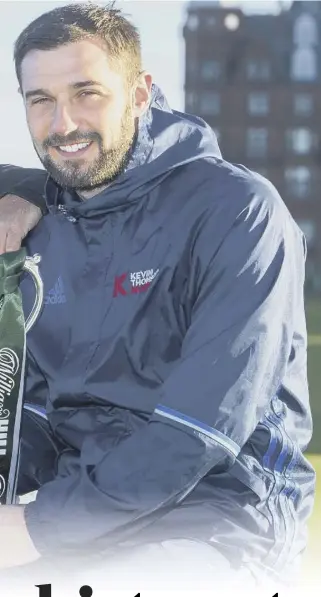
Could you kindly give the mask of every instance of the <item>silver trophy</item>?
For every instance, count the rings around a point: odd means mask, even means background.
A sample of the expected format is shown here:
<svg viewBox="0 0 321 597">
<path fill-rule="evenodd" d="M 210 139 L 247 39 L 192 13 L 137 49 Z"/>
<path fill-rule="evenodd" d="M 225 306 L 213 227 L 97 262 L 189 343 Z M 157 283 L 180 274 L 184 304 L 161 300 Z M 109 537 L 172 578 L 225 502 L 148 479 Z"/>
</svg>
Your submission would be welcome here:
<svg viewBox="0 0 321 597">
<path fill-rule="evenodd" d="M 16 498 L 19 461 L 21 428 L 24 394 L 24 384 L 26 361 L 26 338 L 21 358 L 12 346 L 4 347 L 0 349 L 0 403 L 1 407 L 0 418 L 0 457 L 1 461 L 0 472 L 0 504 L 16 504 Z M 44 294 L 43 285 L 38 266 L 41 260 L 41 256 L 37 254 L 32 257 L 27 256 L 22 269 L 32 277 L 35 288 L 35 300 L 31 312 L 25 322 L 25 333 L 29 332 L 36 322 L 42 310 Z"/>
<path fill-rule="evenodd" d="M 43 283 L 39 271 L 38 264 L 40 263 L 41 259 L 40 255 L 36 254 L 32 257 L 26 257 L 25 263 L 23 269 L 30 274 L 33 280 L 36 292 L 35 301 L 32 310 L 27 319 L 25 325 L 26 332 L 27 334 L 36 322 L 40 314 L 43 304 L 44 292 L 43 287 Z"/>
</svg>

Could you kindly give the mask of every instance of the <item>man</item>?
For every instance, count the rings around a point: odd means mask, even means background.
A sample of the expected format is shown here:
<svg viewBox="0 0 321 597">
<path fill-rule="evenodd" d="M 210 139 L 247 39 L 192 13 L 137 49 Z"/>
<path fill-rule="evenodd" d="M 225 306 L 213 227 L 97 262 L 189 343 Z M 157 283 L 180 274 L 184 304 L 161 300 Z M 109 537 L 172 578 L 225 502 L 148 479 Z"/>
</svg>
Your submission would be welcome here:
<svg viewBox="0 0 321 597">
<path fill-rule="evenodd" d="M 36 500 L 22 508 L 5 506 L 0 515 L 8 535 L 7 566 L 32 562 L 39 555 L 96 554 L 128 549 L 131 553 L 156 544 L 177 554 L 176 546 L 198 545 L 196 553 L 202 553 L 203 568 L 221 556 L 234 568 L 285 575 L 305 547 L 306 524 L 313 503 L 314 473 L 303 455 L 312 433 L 306 374 L 307 344 L 303 300 L 305 240 L 271 183 L 245 168 L 224 162 L 211 129 L 198 118 L 173 111 L 141 65 L 139 36 L 136 29 L 115 9 L 75 4 L 50 11 L 29 25 L 15 43 L 15 65 L 34 147 L 49 176 L 45 189 L 47 213 L 24 242 L 29 254 L 39 253 L 46 295 L 43 313 L 28 338 L 29 365 L 25 391 L 26 408 L 21 451 L 20 493 L 38 489 Z M 43 207 L 44 172 L 1 166 L 0 177 L 2 233 L 1 250 L 17 250 L 22 238 L 40 218 L 40 209 L 23 202 L 22 197 Z M 25 278 L 21 286 L 26 313 L 32 304 L 32 284 Z M 14 544 L 21 535 L 24 549 Z"/>
</svg>

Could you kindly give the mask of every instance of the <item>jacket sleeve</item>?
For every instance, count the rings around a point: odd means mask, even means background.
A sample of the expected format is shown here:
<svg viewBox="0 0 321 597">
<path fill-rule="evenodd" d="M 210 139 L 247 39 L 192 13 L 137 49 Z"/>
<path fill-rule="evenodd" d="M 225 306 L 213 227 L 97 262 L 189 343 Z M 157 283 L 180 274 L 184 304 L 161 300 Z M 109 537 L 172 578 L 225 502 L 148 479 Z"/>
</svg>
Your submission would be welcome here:
<svg viewBox="0 0 321 597">
<path fill-rule="evenodd" d="M 47 176 L 46 171 L 38 169 L 31 169 L 5 164 L 0 164 L 0 199 L 4 196 L 8 194 L 16 195 L 39 207 L 44 215 L 47 211 L 44 195 L 44 189 Z"/>
<path fill-rule="evenodd" d="M 181 357 L 172 373 L 162 386 L 158 405 L 143 430 L 132 434 L 110 452 L 104 451 L 104 438 L 93 436 L 84 443 L 80 461 L 67 476 L 57 478 L 40 489 L 36 501 L 26 507 L 26 521 L 31 536 L 38 550 L 44 554 L 85 545 L 95 551 L 123 540 L 179 504 L 210 470 L 215 474 L 229 469 L 254 430 L 282 383 L 290 354 L 294 328 L 295 310 L 302 300 L 305 255 L 303 237 L 274 189 L 266 184 L 263 197 L 257 192 L 239 208 L 228 227 L 226 213 L 207 214 L 191 250 L 194 295 L 189 327 L 182 346 Z M 219 232 L 225 227 L 224 236 Z"/>
</svg>

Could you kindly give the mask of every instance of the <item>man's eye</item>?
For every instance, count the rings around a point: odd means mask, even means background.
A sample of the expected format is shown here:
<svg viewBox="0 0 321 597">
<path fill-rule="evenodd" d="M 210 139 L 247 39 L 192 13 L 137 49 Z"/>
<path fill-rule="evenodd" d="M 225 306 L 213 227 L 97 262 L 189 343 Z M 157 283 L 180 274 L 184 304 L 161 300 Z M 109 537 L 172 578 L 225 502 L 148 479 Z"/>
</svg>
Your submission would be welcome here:
<svg viewBox="0 0 321 597">
<path fill-rule="evenodd" d="M 83 91 L 78 95 L 81 97 L 92 96 L 96 96 L 99 94 L 95 91 L 92 91 L 88 90 L 87 91 Z"/>
<path fill-rule="evenodd" d="M 50 101 L 49 98 L 38 98 L 33 100 L 32 101 L 32 105 L 42 104 L 46 103 Z"/>
</svg>

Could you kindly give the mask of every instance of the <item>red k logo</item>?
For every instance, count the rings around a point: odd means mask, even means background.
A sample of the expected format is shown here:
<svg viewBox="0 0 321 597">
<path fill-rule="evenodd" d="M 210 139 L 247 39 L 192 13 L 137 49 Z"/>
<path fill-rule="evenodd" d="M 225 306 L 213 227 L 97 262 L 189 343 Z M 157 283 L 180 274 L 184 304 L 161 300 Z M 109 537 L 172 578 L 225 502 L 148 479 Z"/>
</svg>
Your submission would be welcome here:
<svg viewBox="0 0 321 597">
<path fill-rule="evenodd" d="M 131 294 L 135 294 L 139 293 L 144 292 L 149 288 L 154 279 L 158 274 L 159 270 L 154 271 L 153 269 L 149 269 L 151 270 L 141 271 L 129 274 L 129 280 L 128 277 L 128 273 L 123 274 L 115 277 L 114 284 L 113 297 L 124 296 Z"/>
<path fill-rule="evenodd" d="M 115 276 L 113 297 L 118 297 L 116 296 L 121 295 L 125 296 L 128 294 L 127 293 L 123 287 L 123 283 L 125 282 L 127 275 L 128 274 L 124 274 L 116 277 Z"/>
</svg>

